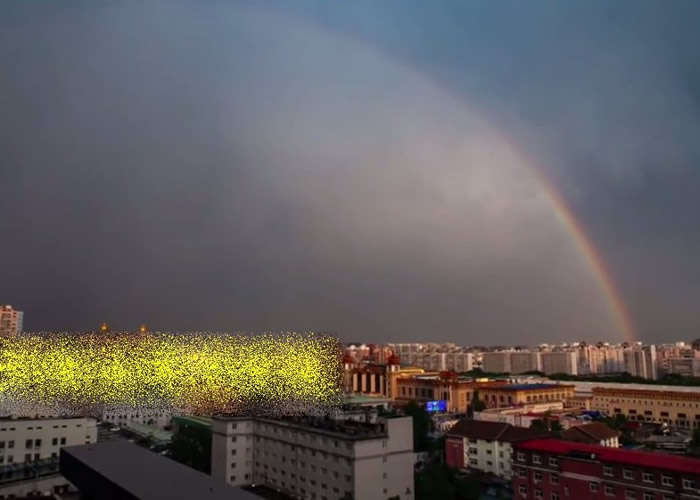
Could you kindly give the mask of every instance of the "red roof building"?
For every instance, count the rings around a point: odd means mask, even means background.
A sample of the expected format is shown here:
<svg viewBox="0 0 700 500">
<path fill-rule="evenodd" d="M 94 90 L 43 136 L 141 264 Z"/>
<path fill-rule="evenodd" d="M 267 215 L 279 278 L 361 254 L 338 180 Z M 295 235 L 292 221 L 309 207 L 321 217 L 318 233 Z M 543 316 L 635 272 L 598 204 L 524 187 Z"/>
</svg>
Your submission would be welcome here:
<svg viewBox="0 0 700 500">
<path fill-rule="evenodd" d="M 599 499 L 604 500 L 647 500 L 700 499 L 700 459 L 648 452 L 619 449 L 560 440 L 548 439 L 526 441 L 513 444 L 513 486 L 516 499 L 531 500 Z"/>
</svg>

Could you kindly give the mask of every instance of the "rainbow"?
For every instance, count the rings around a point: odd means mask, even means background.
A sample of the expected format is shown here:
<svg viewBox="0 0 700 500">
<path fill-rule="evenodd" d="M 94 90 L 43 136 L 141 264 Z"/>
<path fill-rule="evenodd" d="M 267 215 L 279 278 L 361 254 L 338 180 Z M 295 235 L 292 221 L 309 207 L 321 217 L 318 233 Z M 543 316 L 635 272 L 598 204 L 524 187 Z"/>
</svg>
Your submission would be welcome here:
<svg viewBox="0 0 700 500">
<path fill-rule="evenodd" d="M 411 74 L 416 76 L 444 95 L 448 96 L 466 112 L 476 114 L 476 118 L 486 129 L 496 132 L 517 158 L 522 159 L 521 165 L 543 196 L 555 217 L 569 236 L 579 254 L 590 270 L 607 305 L 611 318 L 625 341 L 632 343 L 637 339 L 634 326 L 626 305 L 600 253 L 555 185 L 542 173 L 543 169 L 537 167 L 517 145 L 517 144 L 502 132 L 502 128 L 494 125 L 492 121 L 486 119 L 483 112 L 474 112 L 474 106 L 468 106 L 464 101 L 464 97 L 460 95 L 433 76 L 425 73 L 410 62 L 403 60 L 376 47 L 364 40 L 337 33 L 320 23 L 283 10 L 256 6 L 255 10 L 265 10 L 294 21 L 306 28 L 313 28 L 325 34 L 353 44 L 390 61 Z"/>
</svg>

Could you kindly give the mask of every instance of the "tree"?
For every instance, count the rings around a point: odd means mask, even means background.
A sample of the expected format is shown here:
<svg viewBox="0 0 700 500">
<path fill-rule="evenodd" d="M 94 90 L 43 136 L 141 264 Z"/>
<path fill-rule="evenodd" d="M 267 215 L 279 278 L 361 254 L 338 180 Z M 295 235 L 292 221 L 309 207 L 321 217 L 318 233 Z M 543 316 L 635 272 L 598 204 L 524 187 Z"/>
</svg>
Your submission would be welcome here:
<svg viewBox="0 0 700 500">
<path fill-rule="evenodd" d="M 450 500 L 455 498 L 455 486 L 452 481 L 452 474 L 445 466 L 438 464 L 432 464 L 415 474 L 415 500 L 424 500 L 441 499 Z"/>
<path fill-rule="evenodd" d="M 431 427 L 431 419 L 424 406 L 414 401 L 410 401 L 404 408 L 405 415 L 412 417 L 413 421 L 414 452 L 425 451 L 428 449 L 429 441 L 428 434 Z"/>
<path fill-rule="evenodd" d="M 533 419 L 530 425 L 530 429 L 536 429 L 534 430 L 544 431 L 548 430 L 547 427 L 545 420 L 541 419 Z"/>
<path fill-rule="evenodd" d="M 170 457 L 183 464 L 200 471 L 209 474 L 211 466 L 211 447 L 212 435 L 210 430 L 194 425 L 184 425 L 178 427 L 178 431 L 173 434 L 170 447 Z"/>
<path fill-rule="evenodd" d="M 486 407 L 485 403 L 481 400 L 479 398 L 478 391 L 474 391 L 470 405 L 470 408 L 471 412 L 479 412 L 483 411 L 487 408 Z"/>
</svg>

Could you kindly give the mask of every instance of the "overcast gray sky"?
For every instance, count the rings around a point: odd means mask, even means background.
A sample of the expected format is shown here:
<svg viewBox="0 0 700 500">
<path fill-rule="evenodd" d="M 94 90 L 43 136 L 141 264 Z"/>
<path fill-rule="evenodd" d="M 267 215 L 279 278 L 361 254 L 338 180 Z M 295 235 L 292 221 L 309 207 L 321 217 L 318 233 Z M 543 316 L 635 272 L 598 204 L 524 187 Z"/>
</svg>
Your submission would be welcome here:
<svg viewBox="0 0 700 500">
<path fill-rule="evenodd" d="M 334 330 L 348 341 L 454 341 L 462 344 L 533 343 L 569 340 L 622 340 L 596 277 L 529 171 L 534 168 L 551 180 L 569 204 L 604 259 L 643 341 L 667 341 L 700 337 L 699 301 L 700 123 L 699 3 L 692 1 L 488 2 L 484 1 L 226 2 L 0 2 L 0 301 L 24 310 L 27 330 L 92 329 L 103 321 L 126 330 L 144 322 L 158 330 Z"/>
</svg>

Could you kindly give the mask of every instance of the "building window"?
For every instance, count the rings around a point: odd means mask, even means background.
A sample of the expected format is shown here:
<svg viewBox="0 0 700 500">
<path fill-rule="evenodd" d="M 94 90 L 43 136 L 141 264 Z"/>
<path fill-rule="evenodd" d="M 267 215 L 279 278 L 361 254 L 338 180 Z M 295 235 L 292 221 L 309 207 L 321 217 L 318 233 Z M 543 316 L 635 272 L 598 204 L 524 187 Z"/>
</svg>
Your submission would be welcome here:
<svg viewBox="0 0 700 500">
<path fill-rule="evenodd" d="M 542 478 L 542 474 L 539 472 L 535 472 L 533 477 L 534 481 L 536 484 L 541 482 Z"/>
<path fill-rule="evenodd" d="M 53 438 L 52 441 L 52 445 L 58 445 L 58 438 Z"/>
<path fill-rule="evenodd" d="M 473 455 L 477 455 L 478 453 L 478 449 L 476 448 L 469 448 L 469 454 Z"/>
<path fill-rule="evenodd" d="M 474 459 L 470 459 L 470 465 L 474 466 L 478 466 L 478 460 Z"/>
<path fill-rule="evenodd" d="M 552 474 L 550 477 L 550 483 L 553 485 L 558 485 L 559 483 L 559 476 L 556 474 Z"/>
<path fill-rule="evenodd" d="M 32 448 L 33 444 L 33 440 L 31 439 L 27 439 L 25 443 L 25 447 L 28 448 Z"/>
<path fill-rule="evenodd" d="M 552 500 L 559 500 L 560 498 L 558 493 L 551 493 L 550 497 L 551 499 Z"/>
<path fill-rule="evenodd" d="M 643 472 L 642 477 L 644 482 L 652 483 L 653 481 L 653 474 L 648 472 Z"/>
<path fill-rule="evenodd" d="M 60 443 L 61 445 L 65 445 L 66 443 L 66 439 L 67 438 L 64 437 L 60 438 Z"/>
<path fill-rule="evenodd" d="M 518 477 L 523 478 L 527 478 L 527 471 L 523 470 L 525 469 L 522 469 L 518 470 Z"/>
<path fill-rule="evenodd" d="M 517 455 L 517 460 L 520 461 L 525 461 L 525 453 L 521 452 L 518 452 Z"/>
<path fill-rule="evenodd" d="M 542 499 L 543 497 L 543 491 L 540 489 L 535 489 L 535 498 L 538 499 Z"/>
<path fill-rule="evenodd" d="M 595 493 L 597 493 L 599 490 L 599 483 L 594 482 L 590 482 L 592 483 L 589 483 L 590 492 Z"/>
<path fill-rule="evenodd" d="M 553 457 L 550 457 L 549 461 L 549 465 L 552 467 L 558 467 L 558 459 Z"/>
<path fill-rule="evenodd" d="M 655 500 L 655 496 L 653 493 L 645 492 L 643 494 L 643 500 Z"/>
<path fill-rule="evenodd" d="M 683 479 L 682 481 L 683 489 L 690 490 L 694 490 L 695 488 L 695 483 L 693 480 L 689 479 Z"/>
<path fill-rule="evenodd" d="M 610 496 L 615 496 L 615 487 L 610 485 L 606 485 L 605 488 L 605 495 Z"/>
<path fill-rule="evenodd" d="M 519 494 L 524 498 L 528 497 L 527 496 L 527 487 L 522 485 L 520 486 L 519 487 Z"/>
<path fill-rule="evenodd" d="M 604 465 L 603 468 L 603 475 L 608 476 L 613 476 L 613 470 L 611 466 Z"/>
<path fill-rule="evenodd" d="M 536 464 L 541 464 L 541 459 L 540 455 L 534 454 L 532 456 L 533 463 Z"/>
<path fill-rule="evenodd" d="M 230 475 L 230 482 L 235 482 L 236 480 L 236 476 L 232 475 L 231 477 Z"/>
<path fill-rule="evenodd" d="M 623 478 L 626 480 L 634 480 L 635 478 L 635 476 L 634 471 L 627 469 L 623 469 Z"/>
<path fill-rule="evenodd" d="M 15 442 L 14 440 L 10 440 L 8 443 L 8 448 L 12 449 L 13 447 L 14 449 Z"/>
<path fill-rule="evenodd" d="M 636 490 L 627 489 L 625 493 L 625 499 L 628 500 L 636 500 L 637 496 L 637 494 Z"/>
<path fill-rule="evenodd" d="M 674 486 L 674 482 L 672 476 L 662 475 L 662 482 L 663 486 Z"/>
</svg>

